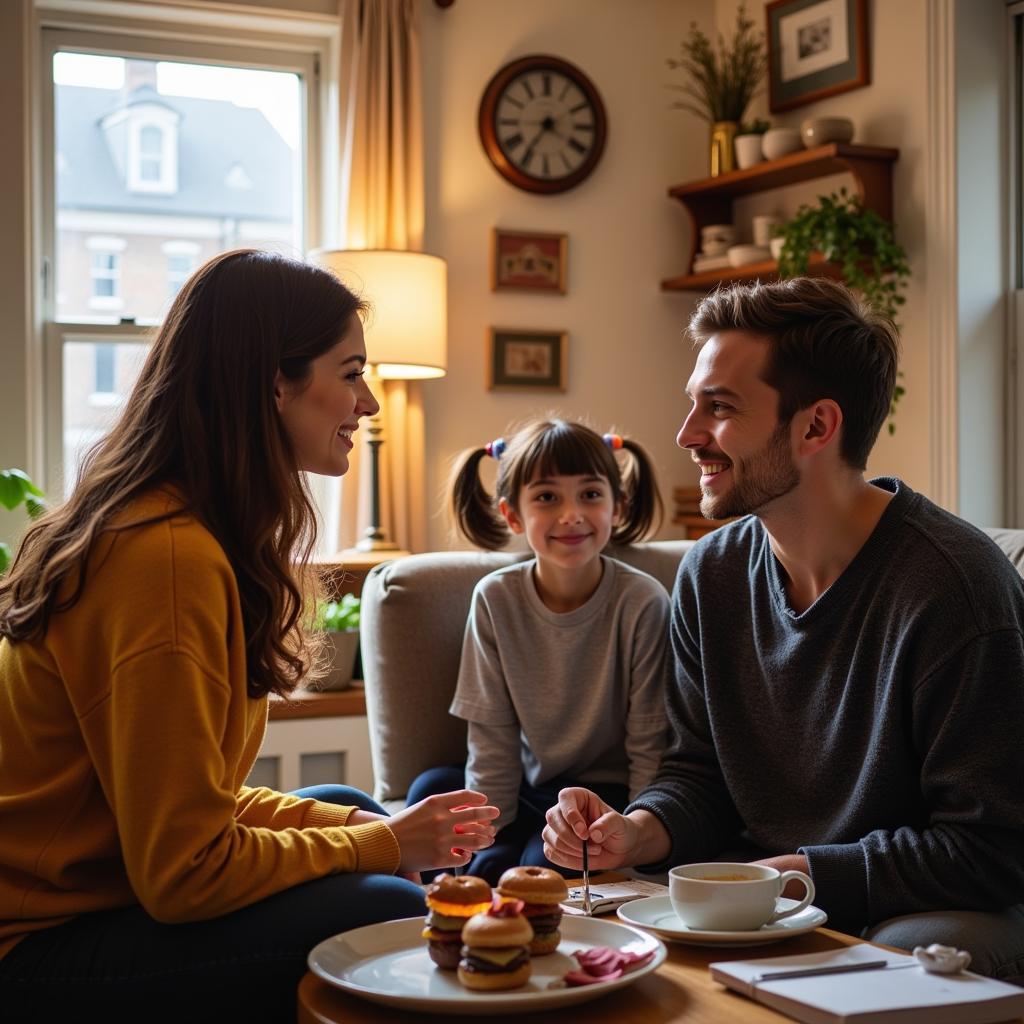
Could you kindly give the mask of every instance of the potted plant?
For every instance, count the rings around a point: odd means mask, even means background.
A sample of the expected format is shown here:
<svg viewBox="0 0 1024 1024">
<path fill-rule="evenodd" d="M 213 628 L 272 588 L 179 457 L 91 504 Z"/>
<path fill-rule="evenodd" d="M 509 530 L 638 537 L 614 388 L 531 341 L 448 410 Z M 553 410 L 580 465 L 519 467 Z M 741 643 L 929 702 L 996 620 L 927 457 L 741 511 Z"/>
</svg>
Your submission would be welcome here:
<svg viewBox="0 0 1024 1024">
<path fill-rule="evenodd" d="M 317 613 L 314 619 L 314 628 L 323 631 L 325 638 L 325 658 L 329 666 L 326 674 L 315 682 L 316 688 L 324 690 L 339 690 L 348 688 L 352 681 L 359 639 L 360 599 L 352 594 L 345 594 L 340 601 L 318 602 Z"/>
<path fill-rule="evenodd" d="M 682 69 L 690 79 L 685 84 L 669 86 L 688 98 L 674 103 L 674 107 L 688 110 L 707 120 L 711 126 L 711 176 L 733 170 L 733 146 L 736 129 L 743 118 L 749 104 L 761 87 L 767 66 L 767 57 L 763 33 L 754 34 L 755 22 L 746 15 L 745 3 L 738 7 L 735 33 L 730 45 L 720 34 L 717 49 L 694 22 L 686 39 L 682 41 L 680 59 L 667 59 L 669 69 Z"/>
<path fill-rule="evenodd" d="M 0 505 L 9 510 L 13 511 L 21 506 L 25 507 L 30 517 L 34 518 L 41 514 L 45 508 L 43 501 L 44 494 L 21 469 L 8 469 L 0 471 Z M 12 558 L 11 548 L 6 542 L 0 542 L 0 577 L 6 572 Z"/>
<path fill-rule="evenodd" d="M 778 260 L 778 271 L 781 278 L 806 274 L 812 253 L 820 253 L 825 259 L 838 265 L 845 284 L 862 295 L 875 308 L 896 322 L 900 307 L 905 303 L 904 289 L 911 274 L 905 250 L 895 239 L 892 224 L 873 211 L 865 209 L 859 197 L 849 194 L 845 188 L 836 193 L 819 197 L 815 205 L 802 205 L 791 220 L 782 225 L 781 234 L 783 241 Z M 897 383 L 891 413 L 906 390 Z M 891 420 L 888 426 L 890 434 L 895 431 Z"/>
<path fill-rule="evenodd" d="M 734 143 L 737 166 L 741 169 L 746 169 L 758 163 L 763 159 L 762 148 L 762 136 L 770 127 L 770 122 L 760 119 L 747 123 L 741 123 L 736 132 Z"/>
</svg>

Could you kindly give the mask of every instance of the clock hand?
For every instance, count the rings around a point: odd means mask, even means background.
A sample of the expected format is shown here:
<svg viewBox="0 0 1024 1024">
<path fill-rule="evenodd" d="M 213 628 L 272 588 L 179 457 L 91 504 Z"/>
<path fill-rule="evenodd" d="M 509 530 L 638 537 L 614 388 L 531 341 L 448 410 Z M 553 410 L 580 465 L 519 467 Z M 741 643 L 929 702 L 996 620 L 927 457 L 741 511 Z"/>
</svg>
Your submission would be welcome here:
<svg viewBox="0 0 1024 1024">
<path fill-rule="evenodd" d="M 528 166 L 532 159 L 534 147 L 543 135 L 550 130 L 548 124 L 544 123 L 540 129 L 528 145 L 523 157 L 521 164 L 524 168 Z"/>
</svg>

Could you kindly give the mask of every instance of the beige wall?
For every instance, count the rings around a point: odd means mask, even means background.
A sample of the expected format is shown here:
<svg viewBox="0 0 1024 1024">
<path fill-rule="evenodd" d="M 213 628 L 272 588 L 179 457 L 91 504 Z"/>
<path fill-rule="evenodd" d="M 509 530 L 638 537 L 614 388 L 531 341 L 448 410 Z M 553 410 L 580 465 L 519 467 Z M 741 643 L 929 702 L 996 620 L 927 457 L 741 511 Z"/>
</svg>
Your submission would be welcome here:
<svg viewBox="0 0 1024 1024">
<path fill-rule="evenodd" d="M 684 210 L 665 196 L 668 186 L 706 174 L 706 127 L 690 115 L 670 109 L 666 62 L 692 19 L 711 29 L 711 0 L 520 0 L 516 3 L 461 0 L 445 12 L 428 0 L 422 2 L 427 184 L 427 249 L 446 258 L 449 265 L 449 373 L 444 379 L 423 384 L 427 431 L 427 487 L 434 511 L 428 540 L 433 549 L 448 546 L 443 487 L 452 455 L 505 433 L 510 422 L 557 408 L 569 416 L 586 417 L 601 431 L 615 427 L 642 442 L 653 456 L 666 498 L 677 484 L 695 482 L 690 464 L 673 443 L 686 403 L 682 393 L 693 359 L 680 334 L 696 296 L 663 293 L 658 281 L 685 271 L 688 233 Z M 534 196 L 508 185 L 484 158 L 475 120 L 481 95 L 492 74 L 511 59 L 535 52 L 555 54 L 578 65 L 593 79 L 608 112 L 609 135 L 604 156 L 591 178 L 572 191 L 554 196 Z M 492 325 L 569 331 L 568 391 L 564 394 L 486 391 L 486 331 Z M 495 225 L 569 233 L 569 279 L 567 296 L 492 293 L 489 289 L 488 249 L 490 229 Z M 662 536 L 681 536 L 679 528 L 668 526 Z"/>
<path fill-rule="evenodd" d="M 907 251 L 912 272 L 901 322 L 904 349 L 902 367 L 907 394 L 901 399 L 892 436 L 884 429 L 868 465 L 869 475 L 898 475 L 917 490 L 930 492 L 929 390 L 929 358 L 926 291 L 924 204 L 926 181 L 925 149 L 928 118 L 927 101 L 926 0 L 868 3 L 872 84 L 779 114 L 769 114 L 767 94 L 757 100 L 757 111 L 777 126 L 798 127 L 802 119 L 812 116 L 848 116 L 855 122 L 854 142 L 899 148 L 900 157 L 894 168 L 894 216 L 897 238 Z M 715 13 L 718 26 L 729 34 L 735 22 L 737 0 L 716 0 Z M 796 201 L 809 201 L 826 190 L 820 184 L 779 191 L 790 208 Z M 763 2 L 747 3 L 759 24 L 764 24 Z M 827 179 L 827 190 L 844 183 L 843 179 Z"/>
<path fill-rule="evenodd" d="M 707 175 L 706 127 L 693 116 L 670 109 L 667 82 L 679 80 L 664 65 L 693 21 L 732 33 L 736 0 L 640 0 L 627 4 L 614 0 L 524 0 L 520 3 L 460 2 L 446 12 L 423 0 L 428 227 L 427 248 L 449 260 L 450 291 L 449 375 L 423 387 L 427 414 L 428 482 L 435 509 L 430 531 L 431 547 L 448 546 L 443 498 L 448 461 L 457 450 L 501 434 L 509 422 L 555 406 L 570 415 L 586 415 L 601 429 L 613 423 L 646 444 L 656 460 L 663 492 L 696 479 L 673 439 L 686 403 L 681 393 L 693 359 L 680 334 L 697 295 L 664 294 L 657 286 L 660 278 L 683 272 L 689 230 L 684 213 L 664 195 L 667 186 Z M 925 0 L 871 4 L 872 85 L 774 117 L 775 124 L 797 125 L 803 117 L 818 114 L 849 115 L 857 126 L 856 141 L 900 148 L 894 183 L 897 236 L 908 252 L 913 272 L 903 317 L 905 397 L 900 405 L 894 437 L 883 432 L 869 466 L 871 474 L 896 474 L 927 494 L 929 487 L 929 360 L 925 299 L 924 232 L 926 96 Z M 489 165 L 478 142 L 475 119 L 480 95 L 491 74 L 511 58 L 533 52 L 550 52 L 576 62 L 593 78 L 609 110 L 609 137 L 605 155 L 594 175 L 580 187 L 561 196 L 533 197 L 506 184 Z M 552 399 L 537 393 L 489 393 L 485 388 L 485 333 L 489 325 L 568 329 L 570 336 L 569 391 Z M 497 295 L 488 291 L 488 232 L 493 225 L 569 232 L 570 290 L 563 298 Z M 767 207 L 787 211 L 849 180 L 836 178 L 737 204 L 737 225 L 743 228 L 752 213 Z M 750 113 L 768 114 L 765 95 Z M 754 1 L 756 19 L 763 20 L 762 5 Z M 670 525 L 661 534 L 679 535 Z"/>
</svg>

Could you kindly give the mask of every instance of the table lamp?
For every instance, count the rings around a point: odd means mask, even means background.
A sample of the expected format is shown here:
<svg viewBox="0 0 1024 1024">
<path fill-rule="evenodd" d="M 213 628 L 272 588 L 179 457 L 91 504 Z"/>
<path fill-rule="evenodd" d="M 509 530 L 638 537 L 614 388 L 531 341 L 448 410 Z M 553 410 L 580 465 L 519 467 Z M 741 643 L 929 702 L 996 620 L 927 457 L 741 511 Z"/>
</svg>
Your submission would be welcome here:
<svg viewBox="0 0 1024 1024">
<path fill-rule="evenodd" d="M 371 302 L 371 314 L 364 325 L 370 386 L 380 380 L 419 380 L 444 376 L 447 365 L 447 269 L 444 259 L 423 253 L 394 250 L 353 250 L 317 249 L 310 254 L 311 261 L 332 271 L 350 290 Z M 357 550 L 369 552 L 398 550 L 398 545 L 388 539 L 381 525 L 379 449 L 384 440 L 382 419 L 378 414 L 368 421 L 370 520 L 363 538 L 356 543 Z"/>
</svg>

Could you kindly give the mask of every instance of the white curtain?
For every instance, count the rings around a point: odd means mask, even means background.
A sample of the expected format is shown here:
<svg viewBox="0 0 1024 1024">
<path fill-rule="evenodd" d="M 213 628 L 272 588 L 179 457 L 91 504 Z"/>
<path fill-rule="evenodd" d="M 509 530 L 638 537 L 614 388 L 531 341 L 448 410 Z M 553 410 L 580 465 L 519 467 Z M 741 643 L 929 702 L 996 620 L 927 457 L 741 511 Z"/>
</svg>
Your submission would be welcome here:
<svg viewBox="0 0 1024 1024">
<path fill-rule="evenodd" d="M 339 0 L 342 23 L 341 128 L 343 181 L 341 185 L 344 248 L 422 249 L 424 215 L 421 87 L 418 6 L 416 0 Z M 381 523 L 389 539 L 408 551 L 423 551 L 426 543 L 423 412 L 419 384 L 391 380 L 376 387 L 385 429 L 381 455 Z M 350 548 L 363 533 L 369 517 L 369 496 L 360 481 L 366 470 L 366 451 L 361 443 L 355 448 L 342 488 L 338 547 Z"/>
</svg>

